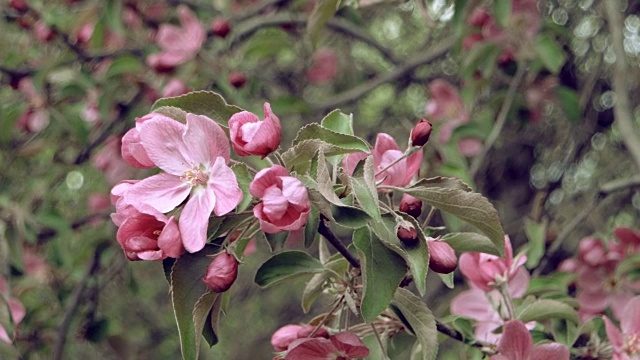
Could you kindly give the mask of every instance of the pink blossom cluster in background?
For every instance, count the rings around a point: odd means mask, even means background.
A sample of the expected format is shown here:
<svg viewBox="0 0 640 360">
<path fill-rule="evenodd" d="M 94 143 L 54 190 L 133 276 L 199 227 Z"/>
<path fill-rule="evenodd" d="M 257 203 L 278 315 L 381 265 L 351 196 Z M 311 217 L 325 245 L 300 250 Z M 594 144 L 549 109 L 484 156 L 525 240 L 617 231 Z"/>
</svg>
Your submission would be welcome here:
<svg viewBox="0 0 640 360">
<path fill-rule="evenodd" d="M 26 311 L 24 305 L 16 298 L 9 295 L 6 280 L 3 276 L 0 275 L 0 295 L 3 299 L 1 306 L 8 305 L 10 317 L 14 327 L 17 327 L 26 315 Z M 0 340 L 7 343 L 12 343 L 14 334 L 15 336 L 15 329 L 13 334 L 9 334 L 5 328 L 0 323 Z"/>
<path fill-rule="evenodd" d="M 631 279 L 626 273 L 617 271 L 622 262 L 640 251 L 640 232 L 624 227 L 620 227 L 614 230 L 615 238 L 607 241 L 591 237 L 583 238 L 579 244 L 577 256 L 566 260 L 560 265 L 559 270 L 573 273 L 577 275 L 575 282 L 576 292 L 576 297 L 580 304 L 579 313 L 584 320 L 603 314 L 607 309 L 611 309 L 616 319 L 622 319 L 624 310 L 629 302 L 640 289 L 640 281 Z"/>
</svg>

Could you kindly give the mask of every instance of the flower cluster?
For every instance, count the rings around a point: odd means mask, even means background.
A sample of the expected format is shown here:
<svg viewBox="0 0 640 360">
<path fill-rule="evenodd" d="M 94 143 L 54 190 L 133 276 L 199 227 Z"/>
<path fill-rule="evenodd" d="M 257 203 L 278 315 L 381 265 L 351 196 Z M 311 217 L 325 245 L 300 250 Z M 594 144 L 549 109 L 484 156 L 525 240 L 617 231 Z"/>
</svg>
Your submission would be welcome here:
<svg viewBox="0 0 640 360">
<path fill-rule="evenodd" d="M 287 325 L 277 330 L 273 335 L 271 339 L 271 343 L 278 355 L 274 359 L 283 360 L 317 360 L 340 359 L 348 360 L 358 358 L 363 358 L 369 355 L 369 350 L 358 336 L 350 332 L 344 332 L 330 335 L 326 328 L 322 327 L 317 328 L 310 325 Z"/>
<path fill-rule="evenodd" d="M 575 282 L 577 295 L 576 297 L 580 304 L 579 314 L 585 319 L 602 314 L 609 306 L 617 319 L 622 319 L 623 311 L 630 299 L 640 291 L 640 281 L 630 279 L 625 273 L 618 273 L 616 269 L 624 260 L 637 253 L 640 249 L 640 232 L 622 226 L 614 231 L 615 239 L 605 242 L 597 238 L 589 237 L 582 239 L 579 244 L 577 256 L 566 260 L 560 265 L 559 270 L 574 273 L 578 276 Z"/>
</svg>

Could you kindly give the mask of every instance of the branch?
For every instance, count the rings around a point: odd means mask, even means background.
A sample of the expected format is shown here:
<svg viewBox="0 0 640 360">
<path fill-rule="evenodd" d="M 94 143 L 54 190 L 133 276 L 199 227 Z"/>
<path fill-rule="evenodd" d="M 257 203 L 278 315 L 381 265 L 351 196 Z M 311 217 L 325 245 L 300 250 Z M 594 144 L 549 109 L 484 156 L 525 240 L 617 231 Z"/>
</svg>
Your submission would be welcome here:
<svg viewBox="0 0 640 360">
<path fill-rule="evenodd" d="M 521 64 L 519 64 L 515 75 L 511 82 L 505 99 L 498 113 L 496 122 L 487 138 L 480 154 L 475 157 L 470 167 L 469 172 L 470 178 L 474 178 L 484 161 L 487 154 L 491 149 L 498 138 L 506 122 L 507 116 L 515 98 L 516 92 L 525 73 L 525 67 Z"/>
<path fill-rule="evenodd" d="M 352 267 L 356 268 L 360 268 L 360 264 L 358 259 L 353 256 L 353 255 L 335 235 L 331 230 L 327 224 L 328 220 L 325 216 L 321 216 L 318 227 L 318 232 L 329 241 L 344 258 L 350 263 Z"/>
<path fill-rule="evenodd" d="M 250 20 L 238 25 L 238 29 L 233 32 L 233 37 L 229 43 L 229 47 L 232 48 L 238 45 L 243 41 L 261 28 L 285 25 L 306 25 L 309 19 L 306 15 L 302 15 L 287 13 L 280 13 L 272 16 L 268 16 L 260 17 L 255 20 Z M 333 18 L 328 21 L 326 27 L 332 30 L 347 35 L 372 47 L 379 51 L 388 61 L 394 64 L 399 63 L 390 50 L 380 44 L 372 38 L 367 33 L 345 21 L 338 18 Z"/>
<path fill-rule="evenodd" d="M 616 100 L 614 105 L 615 123 L 619 130 L 621 136 L 625 145 L 631 154 L 639 170 L 640 170 L 640 137 L 634 122 L 630 103 L 628 82 L 629 72 L 623 42 L 623 34 L 621 28 L 623 22 L 616 1 L 603 1 L 608 22 L 613 47 L 616 58 L 614 66 L 612 83 Z"/>
<path fill-rule="evenodd" d="M 463 335 L 458 331 L 449 327 L 436 319 L 436 327 L 437 331 L 453 339 L 464 343 L 470 346 L 479 348 L 483 348 L 486 346 L 477 342 L 467 343 L 465 340 Z"/>
</svg>

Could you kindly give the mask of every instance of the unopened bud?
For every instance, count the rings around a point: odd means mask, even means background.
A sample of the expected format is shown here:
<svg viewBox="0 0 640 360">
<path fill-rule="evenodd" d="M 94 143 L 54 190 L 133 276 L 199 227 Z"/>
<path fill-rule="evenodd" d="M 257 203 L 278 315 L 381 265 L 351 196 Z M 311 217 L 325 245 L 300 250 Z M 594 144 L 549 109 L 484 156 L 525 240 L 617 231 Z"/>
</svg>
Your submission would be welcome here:
<svg viewBox="0 0 640 360">
<path fill-rule="evenodd" d="M 236 280 L 238 273 L 238 262 L 234 256 L 225 252 L 222 252 L 216 256 L 207 268 L 206 273 L 203 280 L 211 291 L 220 293 L 228 290 Z"/>
<path fill-rule="evenodd" d="M 421 146 L 425 145 L 428 141 L 432 130 L 432 124 L 425 119 L 421 119 L 416 126 L 412 129 L 410 138 L 412 146 Z"/>
<path fill-rule="evenodd" d="M 29 8 L 25 0 L 11 0 L 10 3 L 10 7 L 11 7 L 15 10 L 22 13 L 28 11 Z"/>
<path fill-rule="evenodd" d="M 231 72 L 228 77 L 228 80 L 231 85 L 236 88 L 240 88 L 244 86 L 246 82 L 246 78 L 243 73 L 237 72 Z"/>
<path fill-rule="evenodd" d="M 398 227 L 397 232 L 397 236 L 402 243 L 407 246 L 414 246 L 418 243 L 419 239 L 417 231 L 413 225 L 407 221 L 402 221 Z"/>
<path fill-rule="evenodd" d="M 399 210 L 410 215 L 415 218 L 417 218 L 420 216 L 422 207 L 422 202 L 421 200 L 410 195 L 405 193 L 400 201 Z"/>
<path fill-rule="evenodd" d="M 219 17 L 214 19 L 213 20 L 211 26 L 212 31 L 214 35 L 224 38 L 228 35 L 231 29 L 228 20 L 224 18 Z"/>
<path fill-rule="evenodd" d="M 438 240 L 427 240 L 430 258 L 429 263 L 429 268 L 437 273 L 446 274 L 450 273 L 456 269 L 457 265 L 457 257 L 453 248 L 448 243 Z"/>
</svg>

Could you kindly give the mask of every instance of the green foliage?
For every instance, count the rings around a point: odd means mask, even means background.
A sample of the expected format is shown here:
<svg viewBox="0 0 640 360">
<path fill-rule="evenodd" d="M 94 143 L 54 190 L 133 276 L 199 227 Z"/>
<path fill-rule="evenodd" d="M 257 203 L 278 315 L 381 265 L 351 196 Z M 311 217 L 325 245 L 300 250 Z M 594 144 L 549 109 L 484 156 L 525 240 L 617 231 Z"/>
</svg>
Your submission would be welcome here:
<svg viewBox="0 0 640 360">
<path fill-rule="evenodd" d="M 577 311 L 572 306 L 560 301 L 549 299 L 539 299 L 525 306 L 520 310 L 518 318 L 525 323 L 532 321 L 540 321 L 550 319 L 566 319 L 575 323 L 579 322 Z"/>
<path fill-rule="evenodd" d="M 323 271 L 324 267 L 322 263 L 305 252 L 299 251 L 286 251 L 273 256 L 262 265 L 258 270 L 254 279 L 257 284 L 262 287 L 267 287 L 279 282 L 295 277 L 319 272 Z"/>
<path fill-rule="evenodd" d="M 173 107 L 178 108 L 186 112 L 200 115 L 204 115 L 215 121 L 224 128 L 228 127 L 228 121 L 231 116 L 236 113 L 243 110 L 236 106 L 227 104 L 226 100 L 220 95 L 214 92 L 208 91 L 195 91 L 181 96 L 164 98 L 158 100 L 152 105 L 151 112 L 164 107 Z"/>
<path fill-rule="evenodd" d="M 408 330 L 417 337 L 417 340 L 421 347 L 422 359 L 427 360 L 435 360 L 438 353 L 438 346 L 436 324 L 435 319 L 431 311 L 421 299 L 406 289 L 400 288 L 396 292 L 392 303 L 394 311 L 402 315 L 401 318 Z"/>
</svg>

